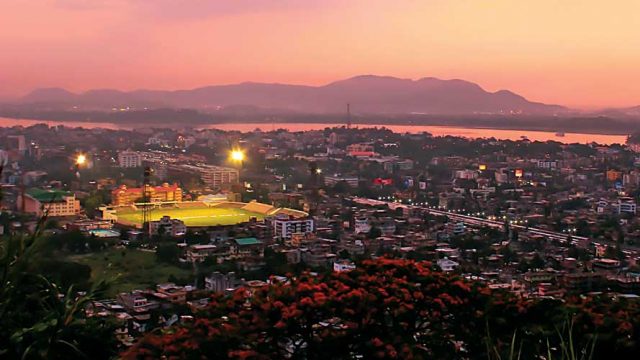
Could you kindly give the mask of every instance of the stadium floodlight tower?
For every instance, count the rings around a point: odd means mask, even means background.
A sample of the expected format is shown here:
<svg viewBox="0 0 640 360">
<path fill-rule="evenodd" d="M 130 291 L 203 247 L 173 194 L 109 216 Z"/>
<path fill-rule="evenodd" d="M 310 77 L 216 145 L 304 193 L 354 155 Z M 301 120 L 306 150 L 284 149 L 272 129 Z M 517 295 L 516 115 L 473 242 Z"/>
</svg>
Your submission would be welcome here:
<svg viewBox="0 0 640 360">
<path fill-rule="evenodd" d="M 75 158 L 74 160 L 74 164 L 75 174 L 78 179 L 80 178 L 80 169 L 87 164 L 87 157 L 88 156 L 83 153 L 78 153 Z"/>
<path fill-rule="evenodd" d="M 150 178 L 152 173 L 152 169 L 147 165 L 144 169 L 143 179 L 142 206 L 142 227 L 145 234 L 149 235 L 150 229 L 149 223 L 150 221 L 151 204 L 150 193 Z"/>
</svg>

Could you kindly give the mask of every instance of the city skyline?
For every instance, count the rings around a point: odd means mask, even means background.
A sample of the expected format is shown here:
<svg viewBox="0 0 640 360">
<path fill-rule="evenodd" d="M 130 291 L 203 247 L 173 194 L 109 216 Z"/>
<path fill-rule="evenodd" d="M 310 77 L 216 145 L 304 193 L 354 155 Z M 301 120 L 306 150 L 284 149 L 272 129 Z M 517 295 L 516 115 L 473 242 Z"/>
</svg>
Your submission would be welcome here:
<svg viewBox="0 0 640 360">
<path fill-rule="evenodd" d="M 361 74 L 376 74 L 415 79 L 423 77 L 458 78 L 478 83 L 488 91 L 511 90 L 531 100 L 583 109 L 640 105 L 640 72 L 634 64 L 640 60 L 634 26 L 640 13 L 640 4 L 632 1 L 619 1 L 606 7 L 595 1 L 544 1 L 515 3 L 507 1 L 402 1 L 393 3 L 380 1 L 278 1 L 191 1 L 187 5 L 170 0 L 147 2 L 127 0 L 101 1 L 68 0 L 32 1 L 10 1 L 0 5 L 0 19 L 5 25 L 0 31 L 0 42 L 5 50 L 0 57 L 0 98 L 14 98 L 40 87 L 62 87 L 75 92 L 98 88 L 133 89 L 186 89 L 247 81 L 319 85 Z"/>
</svg>

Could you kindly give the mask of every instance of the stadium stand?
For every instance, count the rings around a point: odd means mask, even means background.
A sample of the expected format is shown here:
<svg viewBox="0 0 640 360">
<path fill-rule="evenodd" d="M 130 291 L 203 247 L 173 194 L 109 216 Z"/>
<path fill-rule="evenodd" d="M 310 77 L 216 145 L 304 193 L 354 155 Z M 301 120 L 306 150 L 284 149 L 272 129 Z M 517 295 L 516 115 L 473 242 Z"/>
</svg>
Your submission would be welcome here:
<svg viewBox="0 0 640 360">
<path fill-rule="evenodd" d="M 251 201 L 242 207 L 242 209 L 252 212 L 258 213 L 260 214 L 267 215 L 273 212 L 276 209 L 271 205 L 267 204 L 259 203 L 255 201 Z"/>
</svg>

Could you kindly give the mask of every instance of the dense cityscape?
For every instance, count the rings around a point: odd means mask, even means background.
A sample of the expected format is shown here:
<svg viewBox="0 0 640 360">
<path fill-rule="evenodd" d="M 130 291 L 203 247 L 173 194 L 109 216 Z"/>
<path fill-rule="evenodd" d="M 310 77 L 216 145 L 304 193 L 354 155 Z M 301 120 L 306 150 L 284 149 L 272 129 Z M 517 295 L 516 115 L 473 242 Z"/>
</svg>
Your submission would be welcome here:
<svg viewBox="0 0 640 360">
<path fill-rule="evenodd" d="M 545 0 L 1 0 L 0 11 L 0 360 L 561 360 L 640 359 L 640 35 L 640 0 Z"/>
<path fill-rule="evenodd" d="M 580 347 L 626 355 L 637 351 L 640 281 L 640 223 L 636 215 L 640 184 L 640 159 L 632 137 L 627 145 L 565 144 L 560 141 L 541 142 L 432 136 L 428 133 L 395 133 L 383 128 L 353 128 L 343 126 L 303 132 L 275 131 L 232 132 L 190 129 L 181 130 L 151 129 L 128 131 L 39 126 L 2 128 L 2 229 L 6 241 L 22 243 L 18 248 L 6 247 L 4 265 L 9 273 L 3 280 L 10 290 L 11 271 L 23 267 L 43 276 L 60 294 L 55 301 L 78 302 L 78 321 L 96 323 L 96 349 L 86 341 L 75 344 L 99 359 L 123 353 L 132 358 L 166 354 L 190 358 L 188 347 L 171 348 L 170 338 L 154 342 L 159 331 L 175 334 L 173 329 L 196 332 L 202 318 L 224 309 L 223 319 L 239 311 L 219 300 L 229 295 L 246 305 L 272 295 L 263 293 L 295 287 L 314 280 L 345 276 L 377 276 L 390 267 L 406 268 L 409 277 L 422 270 L 440 278 L 439 286 L 481 287 L 480 293 L 491 300 L 527 304 L 551 312 L 575 302 L 608 307 L 588 310 L 593 318 L 581 319 Z M 199 345 L 224 343 L 229 352 L 251 350 L 245 358 L 311 356 L 308 348 L 323 342 L 280 338 L 267 349 L 210 336 Z M 353 353 L 420 358 L 446 349 L 467 357 L 474 345 L 469 339 L 457 339 L 452 323 L 447 344 L 416 350 L 419 339 L 402 351 L 397 338 L 378 349 L 353 349 Z M 486 313 L 478 319 L 481 333 L 488 340 L 494 331 L 496 354 L 507 350 L 498 334 L 515 337 L 542 352 L 560 350 L 535 344 L 536 335 L 554 339 L 553 327 L 524 333 L 514 320 L 490 330 Z M 18 331 L 7 326 L 2 337 L 12 341 L 5 354 L 23 352 L 33 332 L 46 331 L 47 323 Z M 349 326 L 347 320 L 337 315 L 315 320 L 312 327 L 328 327 L 334 332 Z M 459 302 L 473 301 L 460 294 L 442 307 L 458 321 L 468 321 L 451 310 Z M 567 310 L 565 324 L 585 314 Z M 275 320 L 271 328 L 302 326 Z M 607 318 L 615 307 L 627 316 Z M 301 295 L 287 299 L 299 305 L 307 299 Z M 27 310 L 37 306 L 29 301 L 15 305 Z M 428 322 L 434 311 L 418 313 Z M 28 300 L 29 285 L 18 290 Z M 334 333 L 325 341 L 337 341 Z"/>
</svg>

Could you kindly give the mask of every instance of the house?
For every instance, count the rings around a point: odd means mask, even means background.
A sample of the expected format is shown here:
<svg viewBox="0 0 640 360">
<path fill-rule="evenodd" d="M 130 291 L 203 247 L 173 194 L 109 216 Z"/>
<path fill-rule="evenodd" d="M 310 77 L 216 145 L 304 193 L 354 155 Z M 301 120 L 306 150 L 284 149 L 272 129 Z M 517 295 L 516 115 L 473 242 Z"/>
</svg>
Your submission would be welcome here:
<svg viewBox="0 0 640 360">
<path fill-rule="evenodd" d="M 248 237 L 246 238 L 240 238 L 234 239 L 232 246 L 231 252 L 237 256 L 242 258 L 254 256 L 262 257 L 264 253 L 264 247 L 263 242 L 254 237 Z"/>
<path fill-rule="evenodd" d="M 163 284 L 158 284 L 156 287 L 156 292 L 153 293 L 154 297 L 163 300 L 173 303 L 177 303 L 182 304 L 186 302 L 187 292 L 187 287 L 179 286 L 173 283 L 165 283 Z"/>
<path fill-rule="evenodd" d="M 334 272 L 342 272 L 354 270 L 356 269 L 356 266 L 352 261 L 348 260 L 340 260 L 333 263 L 333 268 Z"/>
<path fill-rule="evenodd" d="M 199 261 L 204 261 L 208 257 L 212 256 L 217 250 L 217 245 L 192 245 L 187 252 L 187 259 L 192 262 Z"/>
<path fill-rule="evenodd" d="M 437 262 L 438 267 L 444 272 L 450 272 L 454 270 L 460 265 L 459 263 L 449 259 L 445 257 L 446 258 L 440 259 Z"/>
<path fill-rule="evenodd" d="M 149 222 L 149 233 L 152 235 L 164 235 L 174 237 L 185 235 L 187 231 L 187 228 L 183 220 L 176 219 L 172 219 L 168 216 L 163 216 L 160 220 L 154 221 Z"/>
<path fill-rule="evenodd" d="M 143 292 L 139 290 L 136 290 L 130 293 L 120 293 L 117 297 L 117 301 L 132 315 L 140 320 L 146 319 L 148 316 L 148 312 L 159 307 L 159 303 L 148 299 Z"/>
</svg>

